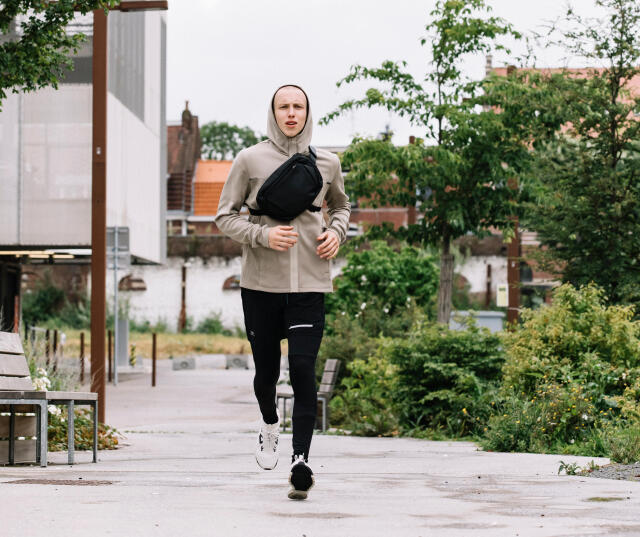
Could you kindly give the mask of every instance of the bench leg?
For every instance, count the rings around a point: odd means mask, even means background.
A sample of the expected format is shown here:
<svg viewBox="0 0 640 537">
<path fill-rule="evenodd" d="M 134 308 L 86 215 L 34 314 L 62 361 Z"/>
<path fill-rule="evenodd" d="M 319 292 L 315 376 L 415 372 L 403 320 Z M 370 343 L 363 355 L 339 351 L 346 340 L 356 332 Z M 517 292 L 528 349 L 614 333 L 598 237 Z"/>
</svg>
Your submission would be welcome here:
<svg viewBox="0 0 640 537">
<path fill-rule="evenodd" d="M 39 436 L 40 450 L 40 466 L 46 468 L 47 464 L 48 436 L 48 413 L 47 402 L 45 401 L 40 403 L 40 432 Z"/>
<path fill-rule="evenodd" d="M 74 401 L 72 400 L 67 404 L 68 410 L 68 464 L 73 466 L 74 462 L 75 435 L 74 426 L 75 410 L 74 405 Z"/>
<path fill-rule="evenodd" d="M 10 404 L 10 412 L 9 435 L 9 465 L 15 465 L 15 406 Z"/>
<path fill-rule="evenodd" d="M 327 427 L 327 402 L 326 400 L 323 396 L 321 399 L 322 407 L 322 431 L 326 433 Z"/>
<path fill-rule="evenodd" d="M 93 463 L 97 463 L 98 436 L 98 410 L 97 406 L 99 401 L 95 401 L 92 405 L 93 409 Z"/>
<path fill-rule="evenodd" d="M 41 407 L 38 405 L 36 408 L 36 464 L 40 463 L 41 457 L 40 432 L 41 430 L 40 426 L 41 420 Z"/>
</svg>

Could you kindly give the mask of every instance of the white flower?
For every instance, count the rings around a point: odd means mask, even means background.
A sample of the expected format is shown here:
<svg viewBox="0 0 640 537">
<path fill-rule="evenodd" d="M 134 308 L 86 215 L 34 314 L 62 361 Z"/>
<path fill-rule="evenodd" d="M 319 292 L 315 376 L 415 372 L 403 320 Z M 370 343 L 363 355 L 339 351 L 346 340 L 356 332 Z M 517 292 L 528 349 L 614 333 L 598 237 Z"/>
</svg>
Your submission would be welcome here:
<svg viewBox="0 0 640 537">
<path fill-rule="evenodd" d="M 410 297 L 408 296 L 406 301 L 409 302 L 410 302 Z"/>
<path fill-rule="evenodd" d="M 589 418 L 588 414 L 584 413 L 583 412 L 582 416 L 581 416 L 584 421 L 587 421 Z"/>
<path fill-rule="evenodd" d="M 49 405 L 48 408 L 48 412 L 53 415 L 58 416 L 60 416 L 62 412 L 60 408 L 58 406 L 54 405 Z"/>
<path fill-rule="evenodd" d="M 361 281 L 363 282 L 367 282 L 367 278 L 366 275 L 362 274 L 364 275 L 361 275 Z"/>
<path fill-rule="evenodd" d="M 383 309 L 384 313 L 388 314 L 389 313 L 389 309 L 390 308 L 386 307 L 384 308 Z"/>
<path fill-rule="evenodd" d="M 361 310 L 364 310 L 366 306 L 366 302 L 363 302 L 360 307 Z"/>
<path fill-rule="evenodd" d="M 575 440 L 573 439 L 571 439 L 570 442 L 572 444 L 574 444 Z"/>
<path fill-rule="evenodd" d="M 340 313 L 342 314 L 340 315 L 344 315 L 343 316 L 347 313 L 344 311 Z"/>
</svg>

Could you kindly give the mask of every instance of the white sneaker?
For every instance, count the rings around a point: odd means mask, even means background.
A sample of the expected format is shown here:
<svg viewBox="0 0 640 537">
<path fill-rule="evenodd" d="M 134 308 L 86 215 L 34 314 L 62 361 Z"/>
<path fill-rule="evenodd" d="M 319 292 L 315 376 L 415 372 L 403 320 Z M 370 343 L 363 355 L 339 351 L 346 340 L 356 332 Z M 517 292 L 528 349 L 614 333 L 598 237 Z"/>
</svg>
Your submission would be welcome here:
<svg viewBox="0 0 640 537">
<path fill-rule="evenodd" d="M 292 462 L 289 479 L 290 487 L 288 498 L 296 500 L 302 500 L 307 498 L 308 492 L 313 486 L 315 482 L 312 471 L 305 460 L 303 455 L 294 455 L 292 458 Z"/>
<path fill-rule="evenodd" d="M 276 408 L 276 413 L 278 417 L 278 421 L 273 424 L 268 424 L 263 421 L 258 435 L 257 444 L 255 454 L 258 465 L 265 470 L 271 470 L 277 465 L 278 459 L 278 445 L 280 420 L 278 412 Z"/>
</svg>

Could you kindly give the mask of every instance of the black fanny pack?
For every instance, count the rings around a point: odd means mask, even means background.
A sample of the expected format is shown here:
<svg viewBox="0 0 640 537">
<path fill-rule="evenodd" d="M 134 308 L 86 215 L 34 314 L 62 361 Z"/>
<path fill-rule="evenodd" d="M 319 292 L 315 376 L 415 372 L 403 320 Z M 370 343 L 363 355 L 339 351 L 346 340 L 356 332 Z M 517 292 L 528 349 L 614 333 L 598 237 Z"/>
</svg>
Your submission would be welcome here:
<svg viewBox="0 0 640 537">
<path fill-rule="evenodd" d="M 281 221 L 290 221 L 306 210 L 317 211 L 321 209 L 312 204 L 322 187 L 322 177 L 316 165 L 316 149 L 310 146 L 308 156 L 297 152 L 273 172 L 260 188 L 257 195 L 257 202 L 259 209 L 249 209 L 252 215 L 266 215 Z"/>
</svg>

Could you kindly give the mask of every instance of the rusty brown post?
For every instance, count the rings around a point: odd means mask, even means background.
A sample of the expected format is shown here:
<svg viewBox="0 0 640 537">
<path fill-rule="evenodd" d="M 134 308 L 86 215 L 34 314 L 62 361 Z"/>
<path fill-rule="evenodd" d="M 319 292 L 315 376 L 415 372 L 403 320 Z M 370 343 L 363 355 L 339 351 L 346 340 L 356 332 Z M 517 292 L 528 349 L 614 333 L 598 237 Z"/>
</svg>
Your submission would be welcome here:
<svg viewBox="0 0 640 537">
<path fill-rule="evenodd" d="M 58 359 L 57 353 L 58 341 L 58 330 L 54 328 L 53 337 L 53 347 L 52 351 L 53 357 L 53 371 L 57 371 Z"/>
<path fill-rule="evenodd" d="M 16 333 L 20 332 L 19 331 L 20 308 L 20 296 L 18 293 L 14 298 L 14 322 L 13 331 Z"/>
<path fill-rule="evenodd" d="M 104 423 L 105 419 L 105 373 L 104 369 L 106 309 L 106 204 L 107 110 L 107 18 L 103 9 L 95 9 L 93 13 L 93 54 L 92 71 L 93 75 L 92 116 L 92 195 L 91 241 L 92 248 L 91 261 L 91 391 L 98 393 L 98 421 Z"/>
<path fill-rule="evenodd" d="M 85 342 L 84 333 L 83 330 L 80 334 L 80 382 L 84 384 L 85 368 Z"/>
<path fill-rule="evenodd" d="M 152 387 L 156 387 L 156 361 L 157 355 L 156 357 L 157 351 L 157 335 L 154 331 L 152 334 Z"/>
<path fill-rule="evenodd" d="M 48 367 L 50 363 L 50 330 L 46 328 L 45 335 L 45 351 L 46 363 Z"/>
<path fill-rule="evenodd" d="M 108 367 L 108 382 L 112 382 L 112 331 L 108 329 L 108 351 L 107 355 Z"/>
</svg>

